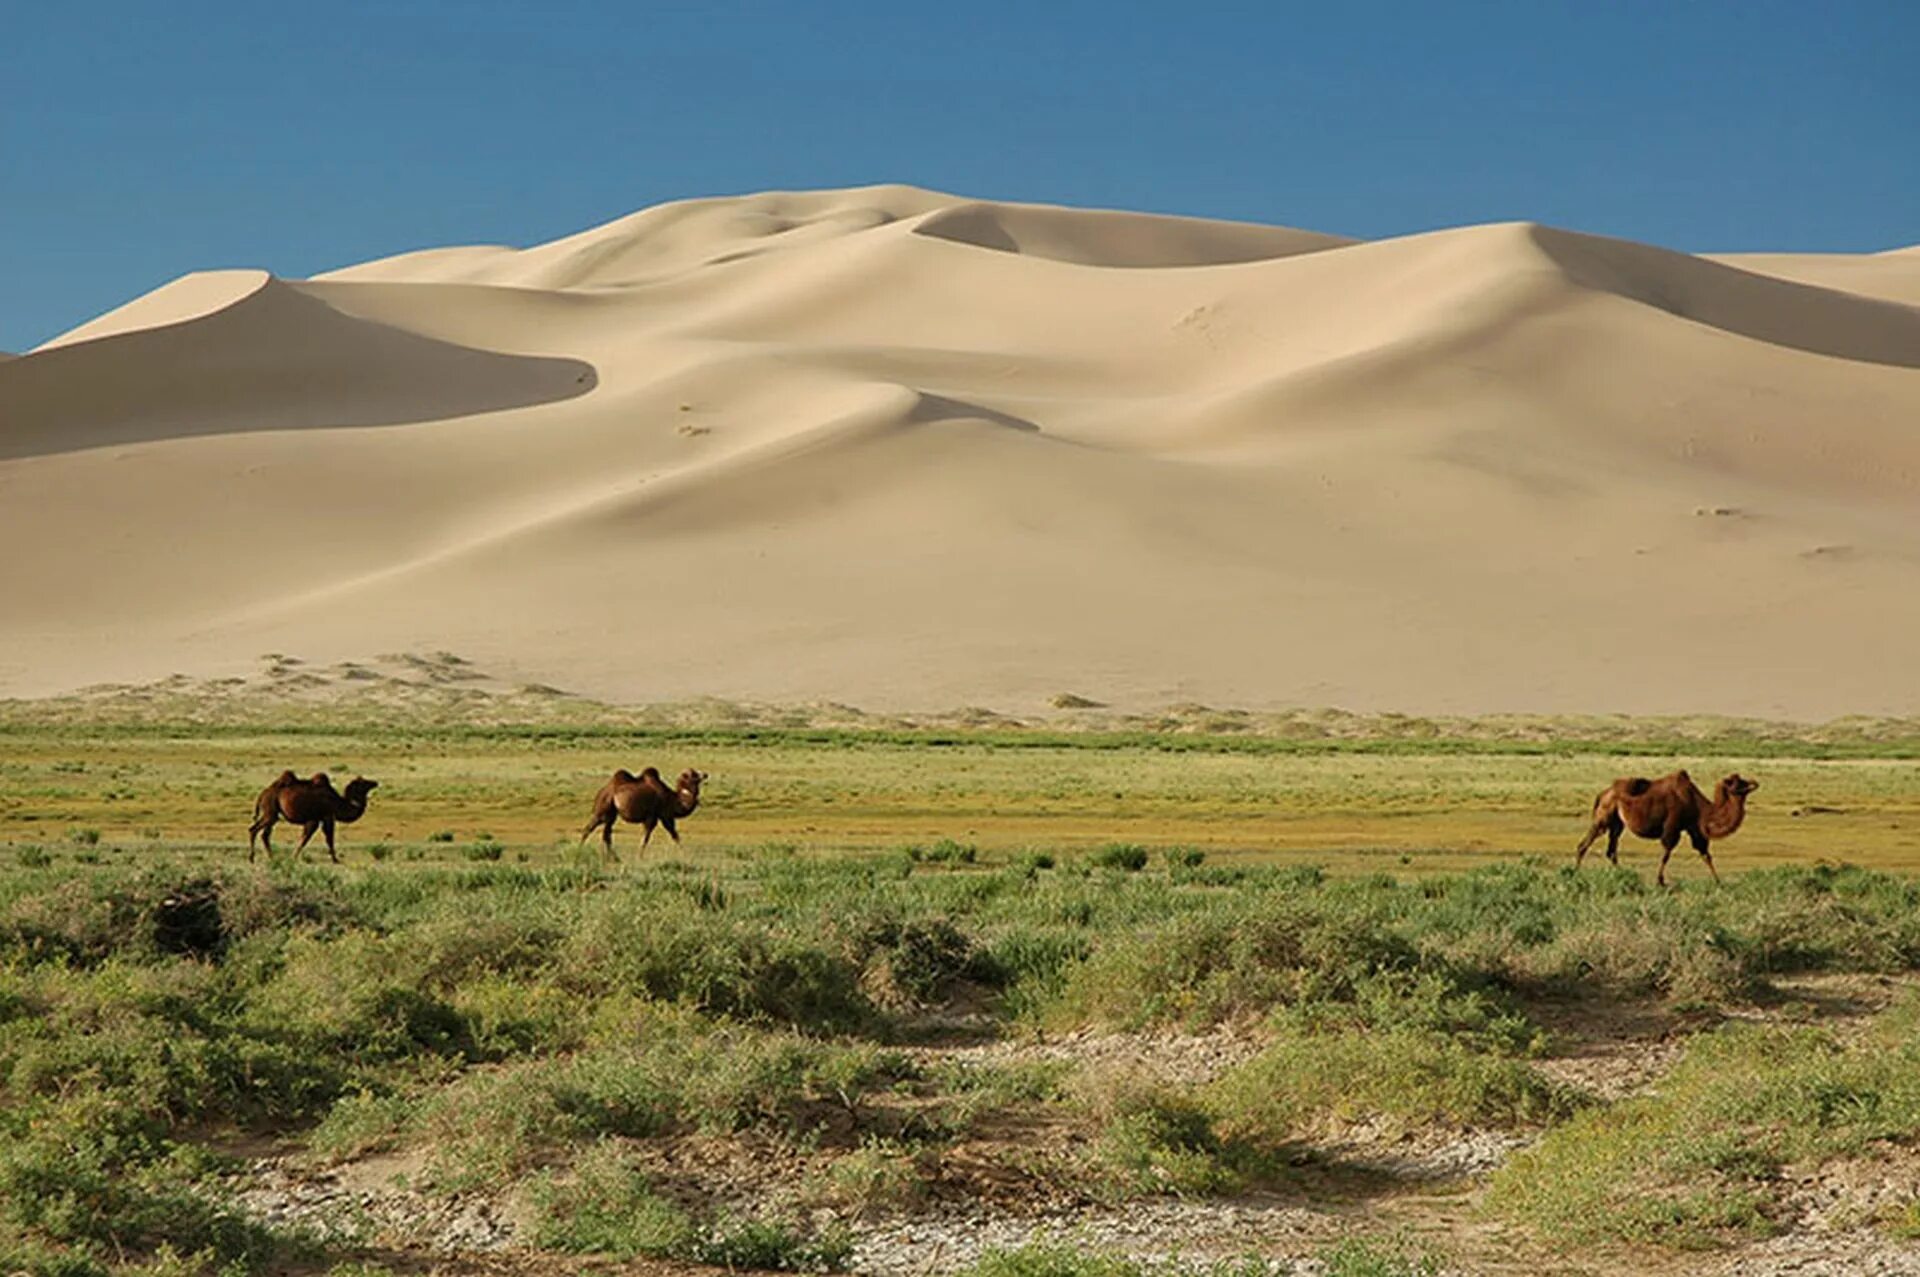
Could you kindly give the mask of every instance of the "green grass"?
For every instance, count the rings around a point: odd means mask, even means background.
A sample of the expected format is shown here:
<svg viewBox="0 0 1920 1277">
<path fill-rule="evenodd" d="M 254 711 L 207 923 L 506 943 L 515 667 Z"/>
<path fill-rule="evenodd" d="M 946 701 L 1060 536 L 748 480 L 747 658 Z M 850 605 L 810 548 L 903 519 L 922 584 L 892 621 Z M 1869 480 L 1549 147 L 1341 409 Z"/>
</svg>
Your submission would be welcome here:
<svg viewBox="0 0 1920 1277">
<path fill-rule="evenodd" d="M 839 1231 L 814 1232 L 788 1221 L 724 1216 L 702 1221 L 658 1193 L 645 1175 L 625 1160 L 616 1146 L 604 1143 L 586 1151 L 566 1175 L 542 1174 L 532 1186 L 535 1244 L 550 1250 L 622 1259 L 645 1258 L 689 1260 L 717 1267 L 783 1271 L 839 1271 L 851 1247 Z"/>
<path fill-rule="evenodd" d="M 559 1252 L 801 1267 L 839 1263 L 846 1239 L 787 1217 L 726 1218 L 657 1175 L 658 1151 L 683 1145 L 770 1149 L 809 1167 L 808 1198 L 851 1216 L 911 1211 L 939 1186 L 943 1157 L 996 1139 L 1019 1152 L 1069 1132 L 1072 1153 L 1020 1162 L 1058 1192 L 1103 1199 L 1228 1193 L 1282 1178 L 1288 1155 L 1344 1121 L 1547 1128 L 1543 1141 L 1494 1182 L 1494 1209 L 1547 1237 L 1692 1243 L 1767 1229 L 1779 1166 L 1864 1153 L 1915 1131 L 1913 1016 L 1892 1019 L 1870 1043 L 1838 1042 L 1811 1030 L 1727 1031 L 1701 1041 L 1658 1096 L 1601 1108 L 1545 1083 L 1534 1061 L 1553 1044 L 1531 1009 L 1542 999 L 1738 1007 L 1786 973 L 1920 969 L 1920 885 L 1897 873 L 1816 863 L 1804 848 L 1852 852 L 1832 830 L 1878 825 L 1865 856 L 1899 864 L 1920 806 L 1920 780 L 1909 763 L 1775 758 L 1766 784 L 1850 813 L 1795 819 L 1761 807 L 1720 861 L 1786 861 L 1660 892 L 1643 872 L 1569 867 L 1570 819 L 1622 759 L 1535 753 L 1240 748 L 1241 741 L 957 738 L 945 744 L 903 733 L 681 735 L 715 778 L 683 846 L 608 861 L 574 844 L 584 802 L 609 766 L 666 737 L 480 729 L 342 733 L 15 726 L 0 774 L 0 1267 L 36 1272 L 247 1271 L 348 1260 L 235 1215 L 219 1181 L 234 1137 L 288 1141 L 311 1163 L 408 1154 L 424 1191 L 516 1195 L 534 1204 L 536 1244 Z M 908 1051 L 962 1017 L 1005 1034 L 1233 1027 L 1264 1039 L 1260 1054 L 1207 1087 L 1114 1078 L 1059 1063 L 931 1064 Z M 368 819 L 341 832 L 346 864 L 245 861 L 241 841 L 263 759 L 298 759 L 383 780 Z M 1329 1272 L 1418 1273 L 1425 1258 L 1362 1239 Z M 1532 829 L 1558 849 L 1547 863 L 1524 855 Z"/>
<path fill-rule="evenodd" d="M 1910 1001 L 1886 1015 L 1864 1039 L 1842 1041 L 1820 1028 L 1733 1025 L 1695 1040 L 1656 1094 L 1580 1115 L 1510 1162 L 1496 1175 L 1489 1200 L 1492 1209 L 1567 1242 L 1623 1239 L 1700 1247 L 1777 1228 L 1779 1177 L 1784 1166 L 1812 1167 L 1837 1158 L 1868 1155 L 1883 1141 L 1910 1142 L 1920 1135 L 1920 1002 Z"/>
<path fill-rule="evenodd" d="M 1228 1137 L 1271 1150 L 1305 1142 L 1335 1121 L 1383 1117 L 1405 1130 L 1433 1125 L 1506 1127 L 1545 1123 L 1578 1107 L 1573 1097 L 1546 1081 L 1523 1061 L 1506 1058 L 1439 1032 L 1399 1028 L 1372 1032 L 1284 1033 L 1258 1056 L 1224 1076 L 1210 1089 L 1210 1106 Z"/>
<path fill-rule="evenodd" d="M 1500 733 L 1436 743 L 1383 719 L 1378 736 L 1302 741 L 1214 733 L 1107 737 L 1068 733 L 815 732 L 781 729 L 704 732 L 621 731 L 607 726 L 465 727 L 373 719 L 302 730 L 216 724 L 30 723 L 0 724 L 0 842 L 46 847 L 63 858 L 151 843 L 157 829 L 170 849 L 237 849 L 258 790 L 281 766 L 351 768 L 382 780 L 363 821 L 339 831 L 343 857 L 362 863 L 372 845 L 457 864 L 484 831 L 508 854 L 537 864 L 568 863 L 593 794 L 615 765 L 699 766 L 711 774 L 703 808 L 682 827 L 693 855 L 747 859 L 776 844 L 813 856 L 915 847 L 950 864 L 1119 846 L 1200 851 L 1210 866 L 1306 856 L 1333 869 L 1433 873 L 1536 853 L 1569 860 L 1594 794 L 1618 774 L 1660 774 L 1682 764 L 1703 780 L 1736 768 L 1762 780 L 1747 827 L 1715 851 L 1723 870 L 1841 858 L 1878 867 L 1920 870 L 1920 769 L 1901 741 L 1847 733 L 1843 758 L 1832 733 L 1622 743 L 1574 724 L 1543 725 L 1537 741 Z M 1627 862 L 1649 870 L 1658 847 L 1629 839 Z M 638 832 L 622 827 L 615 842 L 624 858 L 637 854 Z M 97 832 L 93 847 L 68 842 L 72 828 Z M 1697 875 L 1691 852 L 1682 852 L 1675 872 Z"/>
</svg>

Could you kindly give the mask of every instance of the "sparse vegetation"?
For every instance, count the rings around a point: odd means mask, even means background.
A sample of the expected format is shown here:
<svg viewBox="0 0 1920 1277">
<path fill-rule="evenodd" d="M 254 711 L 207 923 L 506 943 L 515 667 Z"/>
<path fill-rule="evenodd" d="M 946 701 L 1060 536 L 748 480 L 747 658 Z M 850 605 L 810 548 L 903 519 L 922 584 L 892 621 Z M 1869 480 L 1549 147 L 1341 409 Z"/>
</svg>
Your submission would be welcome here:
<svg viewBox="0 0 1920 1277">
<path fill-rule="evenodd" d="M 1732 1025 L 1696 1039 L 1658 1092 L 1574 1119 L 1510 1162 L 1495 1178 L 1490 1199 L 1493 1208 L 1566 1240 L 1628 1239 L 1694 1246 L 1714 1243 L 1729 1234 L 1770 1232 L 1780 1226 L 1779 1175 L 1788 1163 L 1803 1167 L 1868 1152 L 1883 1141 L 1909 1142 L 1920 1136 L 1920 1001 L 1911 1000 L 1886 1014 L 1865 1038 L 1844 1043 L 1818 1027 Z"/>
<path fill-rule="evenodd" d="M 369 757 L 391 780 L 365 857 L 247 866 L 233 827 L 258 778 L 234 759 L 262 748 L 257 738 L 213 736 L 210 764 L 162 736 L 117 736 L 113 776 L 138 795 L 163 784 L 190 827 L 149 837 L 170 813 L 126 811 L 148 846 L 113 848 L 72 835 L 108 764 L 62 737 L 24 736 L 6 760 L 0 850 L 0 1267 L 38 1273 L 206 1272 L 371 1261 L 266 1225 L 232 1205 L 228 1140 L 272 1134 L 313 1168 L 388 1154 L 409 1160 L 412 1191 L 528 1202 L 527 1242 L 565 1253 L 808 1269 L 843 1263 L 848 1240 L 827 1219 L 862 1227 L 970 1192 L 983 1162 L 1031 1192 L 1112 1203 L 1142 1197 L 1194 1198 L 1285 1184 L 1331 1135 L 1354 1125 L 1391 1133 L 1522 1128 L 1545 1134 L 1491 1177 L 1488 1206 L 1550 1246 L 1621 1239 L 1667 1245 L 1722 1244 L 1782 1226 L 1782 1171 L 1861 1159 L 1920 1134 L 1916 1010 L 1902 1007 L 1863 1036 L 1775 1023 L 1712 1028 L 1720 1011 L 1761 1015 L 1776 983 L 1805 974 L 1920 970 L 1920 886 L 1906 876 L 1832 864 L 1774 865 L 1657 892 L 1646 873 L 1423 850 L 1332 852 L 1327 866 L 1234 851 L 1189 828 L 1170 847 L 1128 827 L 1090 836 L 1125 785 L 1142 783 L 1149 812 L 1208 806 L 1230 824 L 1275 804 L 1270 754 L 1021 745 L 1017 768 L 969 738 L 948 744 L 733 742 L 708 821 L 686 847 L 608 863 L 565 837 L 591 784 L 567 793 L 552 775 L 606 740 L 447 733 L 383 752 L 330 736 L 276 740 L 271 756 Z M 1357 804 L 1399 811 L 1413 829 L 1455 800 L 1480 804 L 1469 828 L 1498 828 L 1507 808 L 1549 808 L 1619 759 L 1485 758 L 1288 754 L 1284 811 Z M 1702 1031 L 1654 1093 L 1610 1100 L 1549 1079 L 1556 1040 L 1542 1007 L 1645 1008 Z M 1248 1049 L 1193 1076 L 1117 1072 L 1062 1045 L 1112 1034 L 1212 1033 L 1224 1027 Z M 792 1166 L 791 1196 L 748 1218 L 719 1210 L 683 1172 L 693 1151 Z M 755 811 L 812 803 L 826 774 L 873 838 L 841 844 L 758 837 Z M 1913 769 L 1826 764 L 1816 775 L 1889 825 L 1920 804 Z M 481 748 L 509 777 L 483 834 L 436 830 Z M 1394 1242 L 1358 1237 L 1319 1256 L 1328 1273 L 1428 1274 L 1432 1257 Z M 982 1260 L 980 1272 L 1159 1272 L 1130 1261 L 1030 1248 Z M 1016 795 L 993 812 L 1056 811 L 1072 836 L 1045 843 L 1030 828 L 951 815 L 990 781 Z M 1010 1055 L 977 1060 L 936 1045 L 952 1034 L 1001 1037 Z M 1896 1201 L 1868 1221 L 1890 1236 L 1914 1229 L 1912 1206 Z M 555 790 L 553 829 L 518 814 L 536 789 Z"/>
</svg>

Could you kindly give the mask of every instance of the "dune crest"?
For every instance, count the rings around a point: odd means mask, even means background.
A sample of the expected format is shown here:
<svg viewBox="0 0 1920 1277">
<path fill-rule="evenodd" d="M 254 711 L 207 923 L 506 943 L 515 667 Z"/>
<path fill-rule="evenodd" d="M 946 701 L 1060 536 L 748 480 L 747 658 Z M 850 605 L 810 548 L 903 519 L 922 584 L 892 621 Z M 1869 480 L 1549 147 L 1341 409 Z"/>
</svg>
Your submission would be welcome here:
<svg viewBox="0 0 1920 1277">
<path fill-rule="evenodd" d="M 1198 267 L 1268 260 L 1339 247 L 1355 241 L 1342 237 L 1279 227 L 1157 215 L 1033 205 L 970 203 L 944 208 L 921 218 L 914 233 L 972 246 L 1078 264 L 1116 268 Z"/>
<path fill-rule="evenodd" d="M 113 312 L 114 324 L 89 325 L 11 365 L 0 387 L 0 457 L 17 457 L 209 433 L 387 425 L 527 407 L 584 394 L 597 383 L 593 367 L 581 360 L 533 358 L 466 348 L 346 316 L 295 287 L 252 272 L 231 272 L 213 288 L 194 277 Z"/>
<path fill-rule="evenodd" d="M 514 677 L 624 702 L 715 696 L 768 702 L 845 701 L 890 711 L 970 703 L 1020 713 L 1069 688 L 1126 711 L 1177 702 L 1421 712 L 1733 713 L 1802 718 L 1920 712 L 1920 430 L 1920 281 L 1913 252 L 1697 256 L 1518 221 L 1361 243 L 1310 231 L 963 198 L 901 185 L 676 201 L 532 248 L 477 246 L 407 253 L 297 282 L 237 271 L 187 276 L 0 367 L 0 540 L 0 624 L 0 695 L 223 672 L 269 649 L 340 661 L 392 650 L 461 650 Z"/>
</svg>

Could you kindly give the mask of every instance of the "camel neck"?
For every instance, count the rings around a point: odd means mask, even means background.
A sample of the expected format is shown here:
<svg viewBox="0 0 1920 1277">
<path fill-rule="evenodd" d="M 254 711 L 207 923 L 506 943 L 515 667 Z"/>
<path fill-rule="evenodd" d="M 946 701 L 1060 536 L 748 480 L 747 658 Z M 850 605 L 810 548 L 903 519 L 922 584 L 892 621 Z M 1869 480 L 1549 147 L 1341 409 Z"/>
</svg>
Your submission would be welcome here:
<svg viewBox="0 0 1920 1277">
<path fill-rule="evenodd" d="M 1727 837 L 1737 830 L 1744 818 L 1745 794 L 1728 794 L 1724 785 L 1716 786 L 1711 806 L 1706 815 L 1704 832 L 1711 838 L 1719 839 Z"/>
</svg>

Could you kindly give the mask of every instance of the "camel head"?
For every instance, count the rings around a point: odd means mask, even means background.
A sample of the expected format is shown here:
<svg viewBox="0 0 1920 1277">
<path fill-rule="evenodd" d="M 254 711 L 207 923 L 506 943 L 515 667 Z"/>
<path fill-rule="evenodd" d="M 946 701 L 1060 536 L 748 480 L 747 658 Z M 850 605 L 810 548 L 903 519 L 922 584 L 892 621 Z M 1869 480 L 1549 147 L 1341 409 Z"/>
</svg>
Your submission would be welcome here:
<svg viewBox="0 0 1920 1277">
<path fill-rule="evenodd" d="M 364 803 L 367 795 L 374 789 L 378 787 L 378 782 L 367 778 L 356 776 L 347 786 L 343 797 L 350 803 Z"/>
<path fill-rule="evenodd" d="M 676 784 L 677 789 L 689 792 L 694 795 L 698 795 L 702 782 L 707 778 L 707 774 L 693 769 L 689 769 L 680 774 Z"/>
<path fill-rule="evenodd" d="M 1725 793 L 1729 796 L 1743 797 L 1759 788 L 1758 782 L 1753 780 L 1741 777 L 1737 772 L 1726 777 L 1721 783 Z"/>
</svg>

